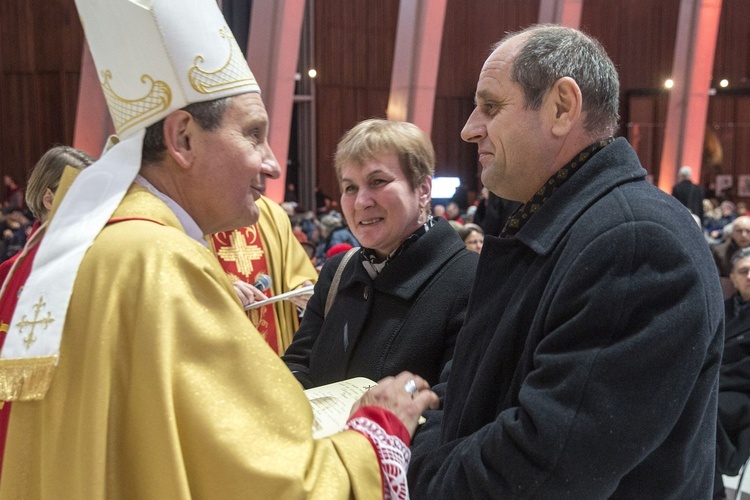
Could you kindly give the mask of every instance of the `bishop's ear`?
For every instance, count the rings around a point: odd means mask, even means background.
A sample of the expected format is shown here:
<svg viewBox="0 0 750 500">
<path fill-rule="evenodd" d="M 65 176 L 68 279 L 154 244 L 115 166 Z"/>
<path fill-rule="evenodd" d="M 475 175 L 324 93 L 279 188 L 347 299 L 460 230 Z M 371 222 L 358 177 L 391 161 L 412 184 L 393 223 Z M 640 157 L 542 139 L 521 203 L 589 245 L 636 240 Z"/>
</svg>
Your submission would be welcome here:
<svg viewBox="0 0 750 500">
<path fill-rule="evenodd" d="M 183 168 L 189 168 L 192 164 L 195 158 L 195 153 L 193 145 L 191 141 L 193 130 L 197 125 L 191 114 L 183 110 L 177 110 L 168 115 L 165 120 L 163 126 L 165 146 L 169 155 Z"/>
<path fill-rule="evenodd" d="M 579 87 L 575 81 L 569 77 L 564 77 L 557 80 L 549 91 L 547 103 L 552 121 L 552 134 L 559 136 L 563 136 L 568 134 L 576 123 L 581 119 L 582 109 L 582 95 Z"/>
</svg>

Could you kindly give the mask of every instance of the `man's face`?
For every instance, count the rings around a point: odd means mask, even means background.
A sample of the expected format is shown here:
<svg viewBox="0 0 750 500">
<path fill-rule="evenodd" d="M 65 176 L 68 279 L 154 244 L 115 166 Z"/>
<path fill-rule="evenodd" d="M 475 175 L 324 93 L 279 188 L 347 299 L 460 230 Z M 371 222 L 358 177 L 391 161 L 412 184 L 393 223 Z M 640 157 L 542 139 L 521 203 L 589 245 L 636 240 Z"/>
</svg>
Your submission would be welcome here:
<svg viewBox="0 0 750 500">
<path fill-rule="evenodd" d="M 194 204 L 190 212 L 205 234 L 245 227 L 253 224 L 258 220 L 259 212 L 255 202 L 265 189 L 265 177 L 279 177 L 280 170 L 267 141 L 268 117 L 260 95 L 256 93 L 247 93 L 233 97 L 227 107 L 219 127 L 211 131 L 204 130 L 199 127 L 193 138 L 192 146 L 195 150 L 196 186 L 204 195 L 200 207 Z"/>
<path fill-rule="evenodd" d="M 735 288 L 745 301 L 750 300 L 750 256 L 737 261 L 730 275 L 730 279 Z"/>
<path fill-rule="evenodd" d="M 732 226 L 732 230 L 731 237 L 740 248 L 745 248 L 750 246 L 750 217 L 744 216 L 736 218 Z"/>
<path fill-rule="evenodd" d="M 476 106 L 464 127 L 461 134 L 463 140 L 476 143 L 478 147 L 482 183 L 491 191 L 504 198 L 524 202 L 528 201 L 551 176 L 547 147 L 550 131 L 544 132 L 542 112 L 526 109 L 522 88 L 511 80 L 512 64 L 523 38 L 521 34 L 505 42 L 490 55 L 480 73 L 475 96 Z"/>
</svg>

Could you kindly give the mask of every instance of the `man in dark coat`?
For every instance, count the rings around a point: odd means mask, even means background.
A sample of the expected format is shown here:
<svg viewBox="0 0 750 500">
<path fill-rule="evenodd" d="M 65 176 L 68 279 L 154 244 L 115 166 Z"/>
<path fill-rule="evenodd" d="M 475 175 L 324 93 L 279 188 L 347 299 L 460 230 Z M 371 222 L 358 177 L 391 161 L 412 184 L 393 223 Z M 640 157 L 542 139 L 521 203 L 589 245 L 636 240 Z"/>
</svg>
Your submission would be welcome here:
<svg viewBox="0 0 750 500">
<path fill-rule="evenodd" d="M 461 134 L 465 141 L 477 143 L 483 184 L 501 197 L 525 202 L 497 237 L 486 236 L 464 326 L 459 333 L 441 411 L 429 412 L 413 443 L 409 479 L 412 498 L 706 498 L 713 492 L 718 377 L 723 343 L 722 295 L 711 256 L 695 221 L 676 200 L 648 183 L 635 153 L 625 140 L 611 138 L 617 124 L 619 84 L 614 66 L 598 42 L 573 29 L 556 26 L 538 26 L 507 37 L 494 47 L 480 74 L 475 97 L 476 105 Z"/>
<path fill-rule="evenodd" d="M 729 276 L 737 292 L 725 300 L 726 335 L 720 377 L 717 431 L 717 456 L 714 498 L 721 498 L 725 496 L 722 474 L 735 476 L 750 456 L 750 248 L 744 248 L 735 253 L 731 260 L 731 272 Z"/>
<path fill-rule="evenodd" d="M 704 193 L 702 187 L 692 183 L 691 179 L 692 171 L 691 167 L 687 166 L 683 166 L 679 172 L 680 181 L 673 186 L 672 195 L 682 203 L 690 212 L 699 217 L 702 222 L 704 213 L 703 206 Z"/>
</svg>

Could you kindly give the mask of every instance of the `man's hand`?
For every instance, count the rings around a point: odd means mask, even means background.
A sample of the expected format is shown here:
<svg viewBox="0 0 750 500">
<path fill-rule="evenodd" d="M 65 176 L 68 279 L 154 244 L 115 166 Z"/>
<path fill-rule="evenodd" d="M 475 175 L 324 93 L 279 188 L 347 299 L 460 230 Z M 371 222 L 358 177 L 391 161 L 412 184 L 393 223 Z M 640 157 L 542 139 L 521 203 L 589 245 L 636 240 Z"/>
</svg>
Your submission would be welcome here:
<svg viewBox="0 0 750 500">
<path fill-rule="evenodd" d="M 246 307 L 256 301 L 264 300 L 269 298 L 253 286 L 243 281 L 233 281 L 233 286 L 243 306 Z"/>
<path fill-rule="evenodd" d="M 409 372 L 403 372 L 395 377 L 387 377 L 378 382 L 377 386 L 370 389 L 352 406 L 352 414 L 361 407 L 368 406 L 378 406 L 393 412 L 405 426 L 412 437 L 418 425 L 419 418 L 427 408 L 437 409 L 439 405 L 439 397 L 431 391 L 428 382 L 422 378 Z"/>
</svg>

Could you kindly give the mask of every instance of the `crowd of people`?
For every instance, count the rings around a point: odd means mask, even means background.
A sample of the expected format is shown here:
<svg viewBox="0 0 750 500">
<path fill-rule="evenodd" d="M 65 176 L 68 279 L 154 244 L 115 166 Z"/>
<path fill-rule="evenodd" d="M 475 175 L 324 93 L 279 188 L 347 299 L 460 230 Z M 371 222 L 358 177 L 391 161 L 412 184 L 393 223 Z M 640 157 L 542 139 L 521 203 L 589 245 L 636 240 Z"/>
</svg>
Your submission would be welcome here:
<svg viewBox="0 0 750 500">
<path fill-rule="evenodd" d="M 377 119 L 361 121 L 342 136 L 334 157 L 341 204 L 310 213 L 289 202 L 283 209 L 263 196 L 266 180 L 281 176 L 268 142 L 268 116 L 255 79 L 240 55 L 230 71 L 202 79 L 202 62 L 212 67 L 239 52 L 214 1 L 198 0 L 144 4 L 115 0 L 95 7 L 79 1 L 79 11 L 97 68 L 114 68 L 119 81 L 142 81 L 147 73 L 171 92 L 166 107 L 115 124 L 121 141 L 94 163 L 86 156 L 63 161 L 81 171 L 60 173 L 34 188 L 47 218 L 14 260 L 0 293 L 0 399 L 7 402 L 0 410 L 0 498 L 517 498 L 704 498 L 722 495 L 721 472 L 747 458 L 734 441 L 737 420 L 722 420 L 745 409 L 746 379 L 723 377 L 724 323 L 739 340 L 750 292 L 750 255 L 731 254 L 727 274 L 738 290 L 725 304 L 708 240 L 733 235 L 738 247 L 750 236 L 740 217 L 719 235 L 701 231 L 681 202 L 650 184 L 633 148 L 617 137 L 619 82 L 616 68 L 599 42 L 578 30 L 545 24 L 510 33 L 493 46 L 478 76 L 474 107 L 460 138 L 477 146 L 484 194 L 472 210 L 465 202 L 465 185 L 444 208 L 431 203 L 434 150 L 427 135 L 413 124 Z M 302 389 L 363 376 L 375 382 L 356 400 L 339 432 L 313 439 L 313 413 Z M 732 352 L 733 367 L 746 364 L 741 347 Z M 262 306 L 262 300 L 285 294 L 297 297 Z M 145 64 L 157 59 L 169 69 Z"/>
</svg>

